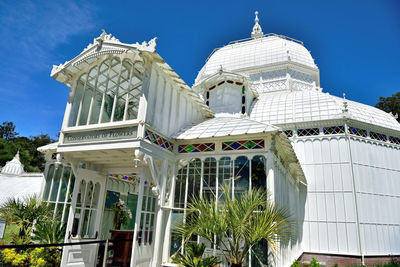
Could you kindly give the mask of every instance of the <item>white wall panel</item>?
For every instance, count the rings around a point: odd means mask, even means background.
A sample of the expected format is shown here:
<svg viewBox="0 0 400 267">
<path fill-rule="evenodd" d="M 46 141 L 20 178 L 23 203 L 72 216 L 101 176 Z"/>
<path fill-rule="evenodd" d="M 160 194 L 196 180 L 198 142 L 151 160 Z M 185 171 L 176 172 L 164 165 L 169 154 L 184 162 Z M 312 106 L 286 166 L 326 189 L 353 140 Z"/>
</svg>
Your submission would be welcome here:
<svg viewBox="0 0 400 267">
<path fill-rule="evenodd" d="M 338 251 L 338 241 L 337 224 L 335 223 L 329 223 L 328 221 L 327 226 L 328 236 L 328 240 L 329 252 L 332 253 L 337 253 Z"/>
</svg>

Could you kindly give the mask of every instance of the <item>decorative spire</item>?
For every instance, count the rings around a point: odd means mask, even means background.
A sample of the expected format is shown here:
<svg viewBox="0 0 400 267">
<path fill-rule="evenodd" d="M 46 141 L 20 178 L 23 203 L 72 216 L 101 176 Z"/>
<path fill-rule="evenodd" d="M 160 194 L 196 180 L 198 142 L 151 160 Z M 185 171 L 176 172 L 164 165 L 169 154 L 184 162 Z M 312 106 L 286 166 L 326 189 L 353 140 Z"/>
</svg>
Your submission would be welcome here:
<svg viewBox="0 0 400 267">
<path fill-rule="evenodd" d="M 255 14 L 255 25 L 254 25 L 252 30 L 251 37 L 254 39 L 263 37 L 264 33 L 263 35 L 262 29 L 258 22 L 259 22 L 258 13 L 258 11 L 256 11 Z"/>
<path fill-rule="evenodd" d="M 349 112 L 348 111 L 348 103 L 346 99 L 346 95 L 347 94 L 343 93 L 343 108 L 342 112 L 345 113 Z"/>
</svg>

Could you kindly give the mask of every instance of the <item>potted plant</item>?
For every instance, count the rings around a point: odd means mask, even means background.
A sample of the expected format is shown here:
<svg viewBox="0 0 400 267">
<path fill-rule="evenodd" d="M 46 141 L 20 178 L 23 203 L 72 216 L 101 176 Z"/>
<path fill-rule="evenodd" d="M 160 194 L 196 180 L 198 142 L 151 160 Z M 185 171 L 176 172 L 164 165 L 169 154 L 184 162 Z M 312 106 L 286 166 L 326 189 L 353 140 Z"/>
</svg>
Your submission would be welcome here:
<svg viewBox="0 0 400 267">
<path fill-rule="evenodd" d="M 115 214 L 114 219 L 114 229 L 118 230 L 120 229 L 122 224 L 126 224 L 128 223 L 128 219 L 130 219 L 132 218 L 132 214 L 130 210 L 126 208 L 125 202 L 121 200 L 118 202 L 114 203 L 112 207 Z"/>
</svg>

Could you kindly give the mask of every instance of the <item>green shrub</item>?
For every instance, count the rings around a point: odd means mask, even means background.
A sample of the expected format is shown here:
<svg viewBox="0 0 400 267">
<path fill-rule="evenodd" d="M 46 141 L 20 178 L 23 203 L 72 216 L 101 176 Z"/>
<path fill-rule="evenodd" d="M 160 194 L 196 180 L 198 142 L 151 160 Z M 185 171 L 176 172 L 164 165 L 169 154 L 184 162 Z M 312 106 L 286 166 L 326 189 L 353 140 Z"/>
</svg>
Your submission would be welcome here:
<svg viewBox="0 0 400 267">
<path fill-rule="evenodd" d="M 59 265 L 61 261 L 60 254 L 57 248 L 39 247 L 41 248 L 36 248 L 31 251 L 30 256 L 30 266 L 37 267 L 46 267 L 59 266 Z"/>
</svg>

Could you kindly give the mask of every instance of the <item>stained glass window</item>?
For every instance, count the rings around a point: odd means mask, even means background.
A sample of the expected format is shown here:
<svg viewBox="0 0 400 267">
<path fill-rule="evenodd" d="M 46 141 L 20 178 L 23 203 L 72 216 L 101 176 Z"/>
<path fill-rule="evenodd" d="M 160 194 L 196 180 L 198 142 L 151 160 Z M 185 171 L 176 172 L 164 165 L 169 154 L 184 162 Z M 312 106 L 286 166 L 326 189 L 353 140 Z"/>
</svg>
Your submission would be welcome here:
<svg viewBox="0 0 400 267">
<path fill-rule="evenodd" d="M 179 145 L 178 148 L 178 153 L 182 153 L 199 152 L 208 152 L 215 151 L 215 143 L 205 143 L 201 144 L 193 144 Z"/>
<path fill-rule="evenodd" d="M 349 132 L 350 134 L 360 136 L 365 137 L 367 136 L 367 132 L 366 130 L 353 127 L 349 127 Z"/>
<path fill-rule="evenodd" d="M 145 131 L 145 139 L 150 141 L 150 142 L 170 151 L 173 151 L 173 143 L 169 142 L 166 138 L 162 137 L 159 135 L 147 129 Z"/>
<path fill-rule="evenodd" d="M 264 148 L 264 140 L 246 140 L 242 141 L 231 141 L 223 142 L 222 145 L 222 150 L 226 151 L 227 150 L 239 150 L 256 149 L 260 149 Z"/>
<path fill-rule="evenodd" d="M 383 141 L 387 141 L 387 136 L 383 134 L 378 133 L 371 131 L 370 132 L 370 137 L 373 139 Z"/>
<path fill-rule="evenodd" d="M 327 135 L 332 134 L 341 134 L 345 133 L 345 129 L 344 126 L 333 126 L 329 127 L 324 127 L 323 129 L 323 133 Z"/>
</svg>

